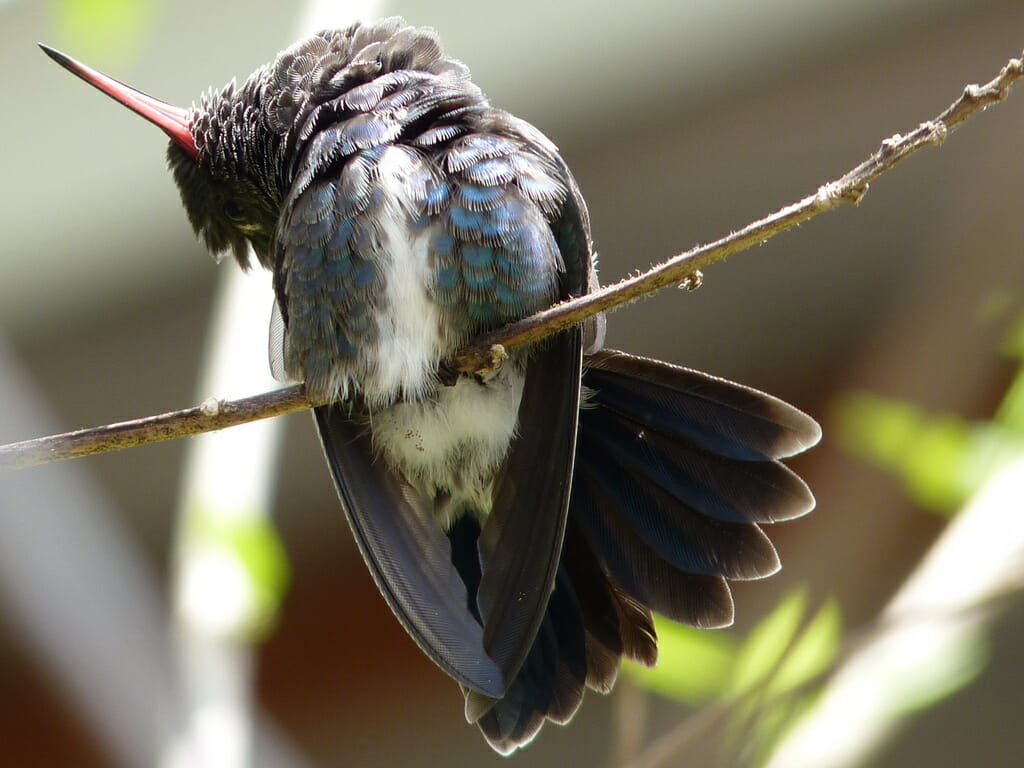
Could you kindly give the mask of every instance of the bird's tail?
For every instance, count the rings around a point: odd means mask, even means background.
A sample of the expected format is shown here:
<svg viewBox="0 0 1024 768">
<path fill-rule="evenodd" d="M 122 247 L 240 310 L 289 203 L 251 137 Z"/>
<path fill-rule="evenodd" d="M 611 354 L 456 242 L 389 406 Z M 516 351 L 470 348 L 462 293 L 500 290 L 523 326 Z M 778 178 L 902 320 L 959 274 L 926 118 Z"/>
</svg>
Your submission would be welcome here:
<svg viewBox="0 0 1024 768">
<path fill-rule="evenodd" d="M 561 563 L 544 621 L 527 659 L 503 698 L 475 719 L 493 748 L 505 754 L 531 741 L 546 719 L 565 724 L 579 707 L 586 687 L 605 693 L 614 685 L 622 657 L 650 666 L 657 661 L 657 646 L 651 611 L 697 627 L 721 627 L 732 623 L 733 604 L 727 581 L 767 577 L 779 568 L 778 556 L 760 525 L 798 517 L 812 510 L 815 501 L 805 483 L 779 461 L 813 446 L 822 434 L 815 420 L 775 397 L 703 373 L 615 351 L 604 351 L 587 358 L 584 384 L 588 391 L 580 419 L 575 473 Z M 468 515 L 449 532 L 456 562 L 460 551 L 475 552 L 477 525 Z M 459 567 L 472 595 L 474 578 Z"/>
</svg>

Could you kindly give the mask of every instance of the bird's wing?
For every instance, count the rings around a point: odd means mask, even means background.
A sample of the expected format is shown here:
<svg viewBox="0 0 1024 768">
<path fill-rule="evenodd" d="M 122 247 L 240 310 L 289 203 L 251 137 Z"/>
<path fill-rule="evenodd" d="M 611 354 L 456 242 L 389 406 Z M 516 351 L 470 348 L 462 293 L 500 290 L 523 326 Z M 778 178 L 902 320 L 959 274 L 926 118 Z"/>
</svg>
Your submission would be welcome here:
<svg viewBox="0 0 1024 768">
<path fill-rule="evenodd" d="M 533 644 L 546 610 L 558 568 L 570 494 L 576 439 L 582 352 L 582 331 L 577 328 L 560 334 L 531 357 L 519 412 L 518 431 L 495 487 L 494 504 L 477 542 L 482 570 L 477 602 L 484 625 L 484 647 L 509 681 L 517 675 Z M 482 701 L 467 708 L 467 716 L 473 719 L 491 707 Z"/>
<path fill-rule="evenodd" d="M 477 543 L 482 574 L 477 594 L 469 596 L 451 561 L 450 544 L 432 515 L 430 503 L 373 454 L 371 442 L 336 408 L 316 412 L 321 437 L 350 522 L 368 564 L 392 609 L 426 653 L 458 681 L 487 701 L 502 697 L 532 647 L 552 592 L 565 527 L 575 449 L 581 373 L 582 333 L 575 328 L 530 351 L 517 431 L 495 483 L 494 502 Z M 431 244 L 436 280 L 432 294 L 457 333 L 473 334 L 546 306 L 555 299 L 585 292 L 589 273 L 589 233 L 581 201 L 565 170 L 543 151 L 534 152 L 509 133 L 475 133 L 451 141 L 435 166 L 420 164 L 418 150 L 395 146 L 387 157 L 410 157 L 403 195 L 413 209 L 434 217 Z M 286 357 L 301 360 L 308 384 L 327 378 L 321 369 L 373 342 L 362 322 L 371 316 L 381 288 L 375 248 L 380 239 L 374 212 L 384 199 L 376 187 L 382 177 L 376 168 L 385 151 L 371 147 L 354 154 L 328 182 L 321 173 L 299 174 L 279 237 L 283 253 L 277 289 L 291 331 L 301 324 L 306 333 L 289 335 Z M 370 141 L 347 124 L 309 150 L 304 167 L 322 170 L 334 161 L 334 144 Z M 367 123 L 362 128 L 386 142 L 390 136 L 381 125 Z"/>
<path fill-rule="evenodd" d="M 347 415 L 345 404 L 315 408 L 316 421 L 324 451 L 349 522 L 362 555 L 389 606 L 423 651 L 460 684 L 488 696 L 500 696 L 506 687 L 502 671 L 484 649 L 483 629 L 469 610 L 466 588 L 451 561 L 451 545 L 433 517 L 431 505 L 420 493 L 399 479 L 373 452 L 370 437 Z"/>
<path fill-rule="evenodd" d="M 561 554 L 573 474 L 579 408 L 583 331 L 578 327 L 562 332 L 531 351 L 518 419 L 517 433 L 496 484 L 493 507 L 477 541 L 482 569 L 477 601 L 484 624 L 484 646 L 497 663 L 510 682 L 519 674 L 534 647 L 553 590 Z M 551 216 L 550 231 L 560 256 L 559 293 L 562 298 L 587 292 L 592 262 L 588 215 L 574 181 L 555 151 L 538 141 L 532 142 L 544 159 L 535 172 L 538 188 L 545 191 L 556 183 L 565 191 L 564 200 L 556 215 Z M 466 709 L 467 719 L 477 720 L 491 710 L 494 702 L 469 694 Z"/>
<path fill-rule="evenodd" d="M 412 150 L 389 144 L 396 128 L 390 120 L 374 121 L 365 116 L 340 122 L 315 134 L 304 155 L 275 237 L 279 255 L 274 284 L 287 333 L 281 344 L 286 370 L 304 374 L 307 388 L 314 394 L 357 394 L 365 382 L 361 377 L 374 363 L 382 322 L 390 310 L 385 293 L 389 240 L 382 231 L 382 222 L 396 222 L 407 207 L 425 201 L 427 171 Z M 376 453 L 365 420 L 351 418 L 350 408 L 360 408 L 352 400 L 315 410 L 319 434 L 341 501 L 364 560 L 391 609 L 424 652 L 460 684 L 486 695 L 501 696 L 507 681 L 484 649 L 483 629 L 471 611 L 466 587 L 452 563 L 450 543 L 434 517 L 432 503 Z M 386 161 L 402 162 L 407 172 L 404 198 L 385 186 L 396 178 L 381 167 Z M 338 369 L 350 372 L 350 381 L 338 383 Z"/>
</svg>

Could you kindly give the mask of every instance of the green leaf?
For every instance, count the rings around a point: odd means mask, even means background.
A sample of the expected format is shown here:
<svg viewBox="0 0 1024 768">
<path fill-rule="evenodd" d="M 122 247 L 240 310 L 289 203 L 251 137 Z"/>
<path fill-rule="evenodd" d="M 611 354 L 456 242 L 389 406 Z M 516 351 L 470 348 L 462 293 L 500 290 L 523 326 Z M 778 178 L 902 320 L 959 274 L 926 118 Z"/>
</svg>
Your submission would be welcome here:
<svg viewBox="0 0 1024 768">
<path fill-rule="evenodd" d="M 751 766 L 761 766 L 767 763 L 776 748 L 789 732 L 807 715 L 811 712 L 820 695 L 820 690 L 800 697 L 787 696 L 761 711 L 757 720 L 752 723 L 751 732 L 752 745 L 748 750 L 751 757 L 744 763 Z"/>
<path fill-rule="evenodd" d="M 624 663 L 623 671 L 641 687 L 676 701 L 692 705 L 706 702 L 721 695 L 730 677 L 736 654 L 736 644 L 733 638 L 725 632 L 703 630 L 674 623 L 659 616 L 654 616 L 659 642 L 659 662 L 656 668 L 650 669 L 631 662 Z"/>
<path fill-rule="evenodd" d="M 974 486 L 968 470 L 978 427 L 954 415 L 931 415 L 912 404 L 864 393 L 853 393 L 841 398 L 835 409 L 836 432 L 845 450 L 901 477 L 910 496 L 925 509 L 946 513 L 957 508 L 969 494 Z"/>
<path fill-rule="evenodd" d="M 737 697 L 726 740 L 746 755 L 744 765 L 761 764 L 779 738 L 789 730 L 820 692 L 815 688 L 801 689 L 833 665 L 840 646 L 841 634 L 841 617 L 837 601 L 831 597 L 804 626 L 803 620 L 807 610 L 807 589 L 797 588 L 787 594 L 773 612 L 754 629 L 741 651 L 743 668 L 738 668 L 734 692 Z"/>
<path fill-rule="evenodd" d="M 743 695 L 762 685 L 776 669 L 796 635 L 807 606 L 807 591 L 805 587 L 798 587 L 787 594 L 773 611 L 754 628 L 740 648 L 728 692 L 735 696 Z"/>
<path fill-rule="evenodd" d="M 1011 386 L 995 419 L 990 422 L 972 423 L 954 415 L 930 414 L 912 404 L 863 393 L 848 394 L 838 401 L 834 414 L 836 434 L 847 451 L 899 477 L 903 482 L 909 496 L 924 509 L 943 514 L 954 512 L 995 472 L 1024 449 L 1024 368 Z"/>
<path fill-rule="evenodd" d="M 841 614 L 836 599 L 831 597 L 821 608 L 792 645 L 769 684 L 767 691 L 768 696 L 778 696 L 796 689 L 809 682 L 829 668 L 834 662 L 840 646 L 842 630 Z"/>
<path fill-rule="evenodd" d="M 994 421 L 1013 432 L 1018 436 L 1024 435 L 1024 366 L 1022 366 L 1011 383 L 996 414 Z M 1001 350 L 1004 354 L 1024 361 L 1024 311 L 1016 317 L 1003 341 Z"/>
<path fill-rule="evenodd" d="M 1000 352 L 1007 356 L 1024 360 L 1024 312 L 1019 312 L 1010 325 L 1000 345 Z M 1005 309 L 1005 304 L 1012 301 L 1011 294 L 1003 294 L 994 299 L 993 303 L 1003 302 Z"/>
</svg>

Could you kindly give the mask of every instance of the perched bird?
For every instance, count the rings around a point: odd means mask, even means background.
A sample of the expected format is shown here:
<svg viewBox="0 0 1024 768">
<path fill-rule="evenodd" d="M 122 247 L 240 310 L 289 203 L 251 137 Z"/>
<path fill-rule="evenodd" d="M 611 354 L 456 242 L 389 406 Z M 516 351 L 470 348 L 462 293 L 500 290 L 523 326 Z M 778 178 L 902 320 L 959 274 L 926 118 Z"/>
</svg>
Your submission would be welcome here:
<svg viewBox="0 0 1024 768">
<path fill-rule="evenodd" d="M 314 411 L 322 443 L 354 536 L 384 598 L 416 643 L 464 690 L 466 716 L 503 755 L 531 741 L 546 719 L 565 724 L 579 708 L 586 688 L 609 692 L 623 657 L 653 666 L 658 652 L 651 611 L 699 627 L 722 627 L 733 621 L 729 580 L 764 577 L 779 569 L 777 554 L 760 525 L 805 515 L 815 504 L 806 484 L 778 461 L 816 444 L 821 430 L 809 416 L 769 395 L 699 372 L 610 350 L 599 351 L 601 332 L 576 328 L 510 355 L 496 373 L 455 375 L 445 361 L 476 335 L 594 289 L 597 276 L 588 215 L 577 184 L 555 146 L 533 126 L 489 104 L 463 64 L 444 55 L 434 32 L 391 19 L 316 34 L 290 48 L 245 81 L 208 94 L 189 110 L 169 106 L 45 47 L 57 62 L 163 129 L 171 138 L 167 156 L 190 222 L 215 256 L 229 251 L 246 270 L 250 249 L 274 277 L 277 330 L 272 332 L 271 363 L 277 374 L 305 382 L 310 396 L 333 402 Z"/>
</svg>

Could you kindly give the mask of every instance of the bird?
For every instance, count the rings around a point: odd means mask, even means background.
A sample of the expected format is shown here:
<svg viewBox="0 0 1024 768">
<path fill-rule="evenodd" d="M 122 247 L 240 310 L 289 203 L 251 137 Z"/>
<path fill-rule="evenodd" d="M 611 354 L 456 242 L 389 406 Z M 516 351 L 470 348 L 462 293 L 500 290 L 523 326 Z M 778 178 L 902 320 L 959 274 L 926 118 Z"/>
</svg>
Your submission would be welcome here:
<svg viewBox="0 0 1024 768">
<path fill-rule="evenodd" d="M 717 376 L 603 347 L 603 317 L 509 352 L 494 370 L 461 374 L 448 363 L 455 352 L 479 335 L 597 289 L 596 258 L 586 202 L 563 157 L 541 130 L 490 103 L 462 63 L 444 54 L 436 32 L 394 17 L 314 34 L 284 51 L 239 84 L 209 91 L 188 109 L 171 106 L 47 47 L 43 50 L 57 62 L 168 134 L 168 163 L 192 227 L 216 259 L 230 253 L 244 271 L 254 259 L 273 274 L 274 306 L 270 346 L 271 368 L 280 379 L 302 381 L 314 402 L 317 431 L 343 508 L 363 558 L 390 609 L 425 654 L 462 687 L 466 715 L 496 752 L 508 754 L 532 741 L 546 721 L 567 724 L 589 690 L 610 692 L 625 658 L 652 667 L 658 658 L 653 613 L 704 629 L 728 626 L 735 613 L 728 581 L 767 577 L 781 566 L 763 525 L 803 516 L 816 504 L 807 484 L 780 461 L 817 444 L 822 430 L 810 416 L 777 398 Z"/>
</svg>

